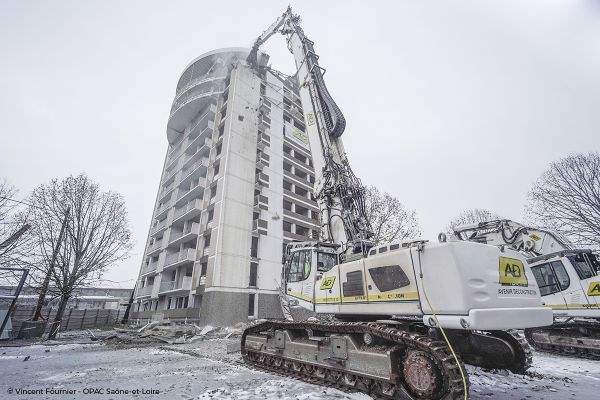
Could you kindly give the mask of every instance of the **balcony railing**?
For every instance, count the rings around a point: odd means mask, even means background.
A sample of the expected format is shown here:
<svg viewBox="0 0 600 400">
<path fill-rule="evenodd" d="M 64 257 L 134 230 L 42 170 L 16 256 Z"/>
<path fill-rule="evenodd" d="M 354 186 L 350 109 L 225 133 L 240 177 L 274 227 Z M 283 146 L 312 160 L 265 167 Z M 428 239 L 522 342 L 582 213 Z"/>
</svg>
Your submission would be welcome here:
<svg viewBox="0 0 600 400">
<path fill-rule="evenodd" d="M 254 206 L 259 206 L 260 204 L 267 205 L 268 205 L 268 197 L 261 195 L 256 195 L 254 199 Z"/>
<path fill-rule="evenodd" d="M 193 224 L 187 226 L 184 230 L 180 231 L 172 231 L 170 237 L 170 242 L 172 242 L 184 236 L 189 234 L 193 234 L 198 235 L 199 233 L 199 223 L 191 223 Z"/>
<path fill-rule="evenodd" d="M 226 79 L 227 75 L 210 74 L 206 75 L 202 75 L 190 81 L 184 86 L 176 90 L 176 98 L 191 88 L 200 84 L 212 81 L 222 79 Z"/>
<path fill-rule="evenodd" d="M 176 282 L 177 281 L 166 281 L 160 283 L 160 287 L 159 291 L 160 293 L 168 291 L 174 290 Z"/>
<path fill-rule="evenodd" d="M 176 175 L 178 171 L 178 169 L 173 169 L 172 171 L 168 172 L 165 176 L 163 180 L 163 182 L 165 182 L 169 181 L 172 177 Z"/>
<path fill-rule="evenodd" d="M 160 192 L 159 198 L 162 199 L 168 194 L 175 188 L 175 181 L 173 181 Z"/>
<path fill-rule="evenodd" d="M 195 249 L 185 249 L 178 252 L 167 255 L 165 262 L 165 267 L 183 261 L 189 261 L 193 262 L 195 258 Z"/>
<path fill-rule="evenodd" d="M 152 234 L 156 233 L 157 232 L 166 227 L 167 223 L 167 221 L 165 218 L 164 220 L 160 222 L 156 225 L 154 226 L 152 230 Z"/>
<path fill-rule="evenodd" d="M 198 182 L 188 190 L 187 189 L 184 193 L 180 188 L 180 193 L 181 195 L 177 198 L 177 202 L 178 204 L 182 203 L 182 199 L 189 200 L 190 198 L 190 193 L 198 193 L 198 194 L 202 191 L 203 191 L 206 184 L 206 180 L 203 178 L 199 178 Z"/>
<path fill-rule="evenodd" d="M 253 221 L 252 230 L 254 232 L 258 232 L 259 230 L 259 228 L 264 230 L 268 229 L 268 222 L 264 220 L 259 219 Z"/>
<path fill-rule="evenodd" d="M 208 230 L 212 229 L 213 225 L 213 220 L 209 220 L 211 221 L 207 221 L 204 225 L 202 230 L 201 228 L 202 233 L 206 232 Z"/>
<path fill-rule="evenodd" d="M 268 185 L 269 179 L 268 175 L 267 175 L 263 173 L 260 173 L 256 174 L 256 183 L 258 183 L 264 185 Z"/>
<path fill-rule="evenodd" d="M 167 201 L 167 202 L 159 206 L 157 209 L 156 215 L 158 216 L 162 214 L 165 211 L 172 207 L 172 201 Z"/>
<path fill-rule="evenodd" d="M 206 167 L 207 169 L 208 165 L 208 158 L 203 158 L 195 162 L 184 170 L 183 169 L 182 176 L 182 181 L 184 180 L 190 175 L 198 168 L 202 166 Z"/>
<path fill-rule="evenodd" d="M 184 276 L 179 284 L 178 285 L 177 281 L 173 281 L 161 282 L 160 289 L 160 293 L 176 290 L 191 290 L 191 281 L 192 277 Z"/>
<path fill-rule="evenodd" d="M 174 214 L 174 219 L 176 219 L 182 216 L 188 212 L 194 209 L 201 210 L 202 206 L 202 201 L 199 199 L 194 199 L 186 204 L 186 205 L 176 210 Z"/>
<path fill-rule="evenodd" d="M 152 294 L 153 285 L 148 285 L 150 286 L 146 286 L 139 289 L 137 295 L 140 296 L 147 296 Z"/>
<path fill-rule="evenodd" d="M 173 104 L 171 110 L 171 115 L 173 115 L 179 108 L 188 103 L 198 98 L 209 96 L 223 92 L 225 87 L 223 82 L 214 81 L 209 87 L 200 88 L 182 94 Z"/>
<path fill-rule="evenodd" d="M 153 262 L 143 267 L 141 272 L 142 274 L 146 274 L 155 271 L 157 268 L 158 262 Z"/>
<path fill-rule="evenodd" d="M 162 248 L 162 240 L 160 240 L 156 242 L 148 247 L 148 249 L 147 253 L 151 253 Z"/>
</svg>

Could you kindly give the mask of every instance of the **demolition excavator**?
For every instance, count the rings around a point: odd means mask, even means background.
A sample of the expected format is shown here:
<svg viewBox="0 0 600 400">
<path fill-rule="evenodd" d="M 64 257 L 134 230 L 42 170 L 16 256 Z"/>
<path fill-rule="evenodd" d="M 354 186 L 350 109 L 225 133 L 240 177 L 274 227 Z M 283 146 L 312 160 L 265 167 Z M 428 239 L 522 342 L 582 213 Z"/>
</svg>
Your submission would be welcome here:
<svg viewBox="0 0 600 400">
<path fill-rule="evenodd" d="M 494 245 L 518 251 L 525 256 L 541 293 L 543 304 L 553 310 L 555 321 L 553 325 L 547 327 L 526 329 L 525 335 L 529 343 L 535 348 L 540 350 L 600 360 L 600 262 L 595 254 L 589 249 L 576 249 L 558 234 L 547 230 L 522 225 L 510 220 L 495 220 L 469 225 L 465 225 L 455 228 L 454 235 L 457 239 Z"/>
<path fill-rule="evenodd" d="M 290 306 L 309 310 L 319 315 L 334 315 L 335 319 L 310 319 L 303 321 L 265 321 L 249 327 L 242 334 L 241 350 L 244 360 L 257 367 L 317 383 L 365 392 L 380 398 L 437 399 L 466 399 L 468 395 L 468 379 L 463 362 L 481 366 L 522 372 L 529 366 L 531 356 L 525 339 L 510 330 L 552 324 L 552 311 L 542 306 L 538 286 L 522 255 L 518 251 L 465 241 L 448 242 L 441 239 L 435 243 L 424 240 L 403 241 L 374 245 L 370 225 L 365 215 L 364 188 L 351 169 L 341 141 L 345 126 L 344 116 L 327 90 L 323 77 L 325 70 L 319 65 L 313 42 L 307 38 L 300 26 L 300 18 L 288 8 L 256 41 L 247 59 L 249 68 L 261 69 L 259 47 L 276 32 L 284 35 L 297 67 L 296 74 L 316 176 L 314 191 L 320 210 L 321 235 L 318 241 L 289 243 L 284 260 L 282 284 Z"/>
</svg>

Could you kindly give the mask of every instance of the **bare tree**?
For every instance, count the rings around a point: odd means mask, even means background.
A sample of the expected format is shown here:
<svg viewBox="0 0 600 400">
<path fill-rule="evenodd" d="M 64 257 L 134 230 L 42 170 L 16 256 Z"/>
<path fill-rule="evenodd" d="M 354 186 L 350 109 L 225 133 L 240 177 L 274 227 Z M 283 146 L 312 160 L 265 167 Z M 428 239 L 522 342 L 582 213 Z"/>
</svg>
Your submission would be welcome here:
<svg viewBox="0 0 600 400">
<path fill-rule="evenodd" d="M 22 267 L 28 265 L 31 241 L 31 237 L 28 233 L 27 215 L 23 213 L 21 204 L 14 198 L 17 192 L 16 188 L 5 181 L 0 181 L 0 266 L 7 267 Z"/>
<path fill-rule="evenodd" d="M 528 195 L 528 201 L 526 207 L 526 216 L 531 223 L 560 233 L 576 244 L 583 246 L 596 248 L 600 247 L 600 152 L 584 154 L 574 154 L 551 163 L 549 167 L 534 184 Z"/>
<path fill-rule="evenodd" d="M 50 338 L 54 337 L 68 301 L 72 296 L 75 289 L 92 284 L 99 279 L 106 268 L 118 261 L 128 257 L 132 244 L 126 209 L 122 196 L 113 192 L 101 192 L 99 186 L 85 175 L 70 176 L 62 180 L 55 179 L 51 183 L 38 186 L 32 193 L 30 198 L 33 230 L 38 242 L 39 255 L 38 273 L 33 274 L 33 279 L 41 284 L 49 273 L 51 282 L 49 293 L 60 300 Z M 64 234 L 52 267 L 52 255 L 58 241 L 63 220 L 66 220 Z"/>
<path fill-rule="evenodd" d="M 503 219 L 503 217 L 486 209 L 472 208 L 474 209 L 467 209 L 463 211 L 449 222 L 446 229 L 447 233 L 452 234 L 455 228 L 462 225 L 468 224 L 472 224 L 494 220 Z"/>
<path fill-rule="evenodd" d="M 365 206 L 367 217 L 371 224 L 374 234 L 373 241 L 377 244 L 410 238 L 415 238 L 420 236 L 421 232 L 415 210 L 407 210 L 401 202 L 396 198 L 387 193 L 381 193 L 375 186 L 367 186 L 365 194 Z"/>
</svg>

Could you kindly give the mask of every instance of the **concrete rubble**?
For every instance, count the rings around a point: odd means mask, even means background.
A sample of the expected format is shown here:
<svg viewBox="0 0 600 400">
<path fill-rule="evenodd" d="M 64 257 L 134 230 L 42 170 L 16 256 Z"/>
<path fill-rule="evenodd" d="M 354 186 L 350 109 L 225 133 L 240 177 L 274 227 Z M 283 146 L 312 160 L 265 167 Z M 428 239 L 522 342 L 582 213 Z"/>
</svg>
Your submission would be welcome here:
<svg viewBox="0 0 600 400">
<path fill-rule="evenodd" d="M 126 335 L 134 342 L 137 338 L 141 339 L 145 338 L 158 340 L 170 344 L 176 344 L 193 343 L 207 339 L 233 339 L 239 337 L 247 325 L 239 323 L 232 327 L 214 327 L 209 325 L 202 327 L 195 324 L 185 323 L 176 323 L 169 321 L 152 321 L 141 327 L 113 328 L 117 334 Z M 123 339 L 122 335 L 116 338 Z M 115 338 L 111 336 L 109 340 Z M 239 351 L 239 349 L 231 351 Z"/>
</svg>

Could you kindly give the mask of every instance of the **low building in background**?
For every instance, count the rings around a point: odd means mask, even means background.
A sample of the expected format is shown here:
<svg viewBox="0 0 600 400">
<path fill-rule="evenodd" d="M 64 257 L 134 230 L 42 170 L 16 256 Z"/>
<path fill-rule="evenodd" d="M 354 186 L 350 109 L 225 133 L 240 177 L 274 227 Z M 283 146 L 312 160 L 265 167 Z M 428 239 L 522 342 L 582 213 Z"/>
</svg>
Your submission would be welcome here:
<svg viewBox="0 0 600 400">
<path fill-rule="evenodd" d="M 125 309 L 130 299 L 132 289 L 111 288 L 101 288 L 87 287 L 76 289 L 73 295 L 67 304 L 67 309 Z M 33 288 L 24 287 L 21 292 L 17 300 L 17 306 L 36 306 L 39 295 Z M 44 308 L 58 307 L 59 299 L 57 298 L 53 299 L 49 293 L 44 304 Z M 0 286 L 0 295 L 12 295 L 15 291 L 16 286 Z"/>
</svg>

